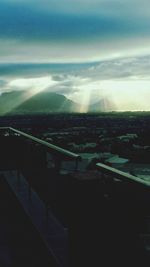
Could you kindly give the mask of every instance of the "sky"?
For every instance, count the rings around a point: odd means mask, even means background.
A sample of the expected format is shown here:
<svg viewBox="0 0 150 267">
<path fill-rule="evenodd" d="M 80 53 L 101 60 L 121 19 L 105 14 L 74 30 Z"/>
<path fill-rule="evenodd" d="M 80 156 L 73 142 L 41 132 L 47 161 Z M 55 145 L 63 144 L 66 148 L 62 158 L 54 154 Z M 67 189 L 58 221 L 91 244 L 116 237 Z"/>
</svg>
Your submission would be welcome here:
<svg viewBox="0 0 150 267">
<path fill-rule="evenodd" d="M 149 98 L 150 93 L 150 0 L 44 0 L 0 0 L 0 94 L 6 91 L 19 90 L 25 90 L 37 92 L 47 89 L 53 92 L 61 93 L 74 101 L 83 104 L 83 112 L 86 112 L 88 105 L 97 101 L 102 98 L 110 100 L 117 110 L 150 110 Z"/>
</svg>

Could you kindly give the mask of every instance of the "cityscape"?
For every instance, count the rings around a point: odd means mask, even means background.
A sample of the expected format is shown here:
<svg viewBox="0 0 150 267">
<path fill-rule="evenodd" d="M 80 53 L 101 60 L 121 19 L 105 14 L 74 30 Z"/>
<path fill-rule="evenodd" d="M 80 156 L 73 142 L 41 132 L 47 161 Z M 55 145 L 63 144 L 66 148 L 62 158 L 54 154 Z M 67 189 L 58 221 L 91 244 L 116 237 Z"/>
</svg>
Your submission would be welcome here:
<svg viewBox="0 0 150 267">
<path fill-rule="evenodd" d="M 131 267 L 135 266 L 150 267 L 150 102 L 150 2 L 146 0 L 50 0 L 0 0 L 0 7 L 0 194 L 0 267 Z"/>
<path fill-rule="evenodd" d="M 105 266 L 109 266 L 110 262 L 106 257 L 107 253 L 112 256 L 112 261 L 118 266 L 122 263 L 122 259 L 126 257 L 125 266 L 138 262 L 146 265 L 149 261 L 149 210 L 148 206 L 149 200 L 150 170 L 150 135 L 149 112 L 127 112 L 123 113 L 111 112 L 110 113 L 68 114 L 62 114 L 20 115 L 9 115 L 0 117 L 0 139 L 2 155 L 1 160 L 1 174 L 5 177 L 7 185 L 19 202 L 21 206 L 18 214 L 24 211 L 24 216 L 28 216 L 28 221 L 17 215 L 24 223 L 24 229 L 30 226 L 30 221 L 40 234 L 34 234 L 31 228 L 30 241 L 36 250 L 31 257 L 29 252 L 31 248 L 26 249 L 24 239 L 19 240 L 22 258 L 11 255 L 14 266 L 21 266 L 24 253 L 27 253 L 26 266 L 42 266 L 43 262 L 47 266 L 79 266 L 87 264 L 98 267 L 101 261 L 105 262 Z M 17 252 L 18 241 L 14 241 L 14 236 L 11 242 L 15 244 L 15 249 Z M 5 251 L 7 260 L 10 260 L 10 254 Z M 42 243 L 41 236 L 46 241 L 47 247 Z M 40 259 L 34 255 L 39 250 Z M 15 215 L 16 205 L 11 207 Z M 12 231 L 17 235 L 18 228 Z M 38 241 L 36 247 L 34 235 Z M 8 242 L 9 250 L 12 249 Z M 119 250 L 119 255 L 114 252 Z M 102 256 L 100 250 L 104 251 Z"/>
</svg>

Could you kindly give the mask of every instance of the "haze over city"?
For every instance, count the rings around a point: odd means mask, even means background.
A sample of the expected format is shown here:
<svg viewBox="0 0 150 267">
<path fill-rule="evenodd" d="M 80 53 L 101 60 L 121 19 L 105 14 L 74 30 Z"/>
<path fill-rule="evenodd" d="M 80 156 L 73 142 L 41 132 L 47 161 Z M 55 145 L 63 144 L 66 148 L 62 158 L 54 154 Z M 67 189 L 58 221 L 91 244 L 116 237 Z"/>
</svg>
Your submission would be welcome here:
<svg viewBox="0 0 150 267">
<path fill-rule="evenodd" d="M 149 46 L 150 38 L 150 4 L 148 0 L 141 1 L 141 0 L 124 1 L 114 0 L 69 0 L 56 1 L 38 0 L 25 1 L 11 0 L 1 0 L 0 3 L 0 75 L 0 94 L 18 90 L 26 90 L 26 94 L 25 101 L 39 92 L 46 91 L 63 95 L 67 98 L 80 105 L 80 112 L 87 112 L 89 106 L 102 100 L 107 101 L 110 106 L 110 110 L 123 111 L 127 110 L 132 111 L 145 111 L 150 110 L 149 100 L 150 94 L 150 50 Z M 19 101 L 15 105 L 20 105 Z"/>
</svg>

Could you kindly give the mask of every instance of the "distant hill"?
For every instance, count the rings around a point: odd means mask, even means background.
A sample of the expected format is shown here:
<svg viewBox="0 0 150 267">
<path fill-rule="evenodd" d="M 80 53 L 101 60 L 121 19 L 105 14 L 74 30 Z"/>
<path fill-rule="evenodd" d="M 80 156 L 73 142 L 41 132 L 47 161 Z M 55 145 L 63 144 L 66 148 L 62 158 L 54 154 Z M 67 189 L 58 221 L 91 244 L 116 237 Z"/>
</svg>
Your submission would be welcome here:
<svg viewBox="0 0 150 267">
<path fill-rule="evenodd" d="M 53 93 L 47 90 L 31 96 L 31 92 L 27 91 L 15 91 L 2 93 L 0 96 L 0 115 L 7 114 L 28 114 L 47 113 L 58 112 L 62 113 L 64 112 L 69 113 L 74 112 L 78 112 L 81 110 L 81 106 L 77 103 L 74 102 L 63 95 L 57 93 Z M 97 102 L 93 104 L 89 105 L 88 112 L 107 112 L 115 110 L 115 107 L 113 103 L 109 100 L 105 98 L 101 99 Z"/>
<path fill-rule="evenodd" d="M 90 105 L 88 111 L 89 112 L 104 112 L 113 111 L 115 110 L 115 106 L 109 99 L 105 98 L 101 99 L 93 104 Z"/>
<path fill-rule="evenodd" d="M 0 95 L 0 114 L 3 114 L 1 115 L 11 112 L 15 107 L 16 109 L 16 106 L 24 101 L 26 92 L 24 91 L 13 91 L 11 92 L 5 92 Z"/>
<path fill-rule="evenodd" d="M 79 105 L 65 97 L 64 95 L 53 93 L 46 91 L 41 92 L 33 96 L 29 97 L 29 93 L 26 91 L 12 91 L 14 92 L 3 93 L 0 97 L 0 112 L 1 114 L 5 113 L 14 114 L 41 113 L 62 112 L 77 112 L 79 109 Z"/>
</svg>

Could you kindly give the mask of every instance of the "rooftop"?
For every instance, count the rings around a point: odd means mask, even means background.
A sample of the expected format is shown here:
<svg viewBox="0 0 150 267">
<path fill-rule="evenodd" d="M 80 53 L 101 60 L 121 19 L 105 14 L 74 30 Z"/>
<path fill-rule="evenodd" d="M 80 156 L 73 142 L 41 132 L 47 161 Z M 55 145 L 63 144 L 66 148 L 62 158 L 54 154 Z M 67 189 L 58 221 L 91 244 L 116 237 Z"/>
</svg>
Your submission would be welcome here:
<svg viewBox="0 0 150 267">
<path fill-rule="evenodd" d="M 112 264 L 116 266 L 136 266 L 139 262 L 142 266 L 146 266 L 147 260 L 150 264 L 150 218 L 149 205 L 150 193 L 149 195 L 150 181 L 146 180 L 105 165 L 106 164 L 97 163 L 97 170 L 80 172 L 78 168 L 78 164 L 81 159 L 79 155 L 51 144 L 13 128 L 1 128 L 0 135 L 1 156 L 0 163 L 1 168 L 0 189 L 2 191 L 0 195 L 0 208 L 2 216 L 0 221 L 2 236 L 0 246 L 0 260 L 4 266 L 20 267 L 29 266 L 57 266 L 66 267 L 89 266 L 98 267 L 105 259 L 106 267 L 110 266 L 110 259 Z M 64 160 L 67 166 L 68 160 L 74 162 L 72 170 L 65 175 L 61 170 Z M 48 164 L 49 159 L 54 164 Z M 46 156 L 50 153 L 50 157 Z"/>
</svg>

